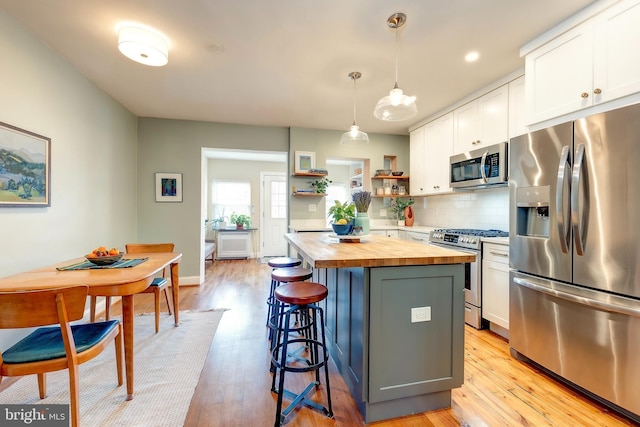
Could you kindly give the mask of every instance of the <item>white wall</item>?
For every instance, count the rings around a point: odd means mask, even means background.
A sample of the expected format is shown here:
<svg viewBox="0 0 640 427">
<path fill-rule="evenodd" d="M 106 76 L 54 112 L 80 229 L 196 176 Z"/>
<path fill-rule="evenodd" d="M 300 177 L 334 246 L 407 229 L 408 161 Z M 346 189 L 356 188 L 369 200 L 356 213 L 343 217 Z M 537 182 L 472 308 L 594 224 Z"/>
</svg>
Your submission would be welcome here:
<svg viewBox="0 0 640 427">
<path fill-rule="evenodd" d="M 91 83 L 61 57 L 42 44 L 30 33 L 0 10 L 0 51 L 3 59 L 0 68 L 0 121 L 51 138 L 51 207 L 25 208 L 0 207 L 0 276 L 6 276 L 80 256 L 101 245 L 124 248 L 125 243 L 136 237 L 136 163 L 137 119 L 117 102 Z M 4 343 L 0 335 L 0 350 Z"/>
</svg>

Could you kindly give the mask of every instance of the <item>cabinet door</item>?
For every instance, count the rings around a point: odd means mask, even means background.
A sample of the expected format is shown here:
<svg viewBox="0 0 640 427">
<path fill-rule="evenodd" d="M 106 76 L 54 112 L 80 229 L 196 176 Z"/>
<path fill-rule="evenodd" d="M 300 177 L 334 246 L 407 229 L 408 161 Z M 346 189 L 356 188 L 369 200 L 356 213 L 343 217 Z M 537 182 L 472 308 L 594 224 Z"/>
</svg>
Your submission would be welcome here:
<svg viewBox="0 0 640 427">
<path fill-rule="evenodd" d="M 424 138 L 425 134 L 425 128 L 424 126 L 414 130 L 410 134 L 410 184 L 409 193 L 414 196 L 425 194 L 424 175 L 425 164 L 424 166 L 425 144 Z"/>
<path fill-rule="evenodd" d="M 424 179 L 426 194 L 440 194 L 453 191 L 449 185 L 449 173 L 450 157 L 453 153 L 453 142 L 454 124 L 453 113 L 449 113 L 426 125 L 425 140 L 425 165 L 430 165 L 425 170 L 424 175 Z"/>
<path fill-rule="evenodd" d="M 539 122 L 587 107 L 592 105 L 593 69 L 593 52 L 594 24 L 592 19 L 567 32 L 530 53 L 525 58 L 525 88 L 527 104 L 527 125 Z"/>
<path fill-rule="evenodd" d="M 508 246 L 491 244 L 484 243 L 483 248 L 482 275 L 482 317 L 506 329 L 509 329 L 509 273 Z"/>
<path fill-rule="evenodd" d="M 478 104 L 477 100 L 475 100 L 458 108 L 454 112 L 454 153 L 458 154 L 472 150 L 476 148 L 479 140 L 478 133 Z"/>
<path fill-rule="evenodd" d="M 478 142 L 475 148 L 479 148 L 502 142 L 507 141 L 508 137 L 508 85 L 504 85 L 478 98 L 478 125 L 479 129 Z"/>
<path fill-rule="evenodd" d="M 509 139 L 520 135 L 526 134 L 528 131 L 526 124 L 525 115 L 526 106 L 525 101 L 525 77 L 523 76 L 510 82 L 508 86 L 509 90 Z"/>
<path fill-rule="evenodd" d="M 640 2 L 636 0 L 629 0 L 620 2 L 603 12 L 595 18 L 594 83 L 594 102 L 605 102 L 638 92 L 640 92 L 640 58 L 635 51 L 640 44 Z M 595 93 L 598 89 L 602 92 L 599 95 Z"/>
</svg>

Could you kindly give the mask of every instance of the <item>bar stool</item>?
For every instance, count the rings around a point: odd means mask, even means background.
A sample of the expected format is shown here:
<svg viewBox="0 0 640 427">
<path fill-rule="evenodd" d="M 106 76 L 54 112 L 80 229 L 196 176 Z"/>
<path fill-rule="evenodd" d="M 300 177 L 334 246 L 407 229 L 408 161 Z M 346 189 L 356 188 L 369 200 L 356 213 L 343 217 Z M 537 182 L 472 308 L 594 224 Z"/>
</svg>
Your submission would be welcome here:
<svg viewBox="0 0 640 427">
<path fill-rule="evenodd" d="M 320 411 L 329 418 L 333 418 L 330 389 L 328 366 L 329 353 L 326 344 L 324 328 L 324 314 L 322 309 L 317 303 L 325 299 L 328 294 L 327 288 L 320 284 L 312 282 L 295 282 L 281 285 L 276 288 L 274 292 L 278 324 L 274 340 L 275 344 L 272 351 L 272 364 L 274 372 L 271 391 L 278 394 L 275 423 L 276 427 L 283 424 L 287 415 L 300 403 Z M 315 381 L 310 382 L 302 392 L 296 394 L 284 388 L 285 372 L 310 372 L 315 371 Z M 313 388 L 317 389 L 320 384 L 320 369 L 324 366 L 327 400 L 327 408 L 311 400 L 306 397 Z M 288 357 L 290 346 L 298 346 L 305 351 L 307 358 L 292 358 Z M 300 325 L 291 329 L 291 314 L 299 311 L 310 314 L 300 317 Z M 294 330 L 307 330 L 298 338 L 291 338 L 289 333 Z M 282 409 L 284 395 L 292 401 L 286 408 Z M 276 389 L 276 376 L 280 378 Z M 320 331 L 320 341 L 318 337 L 318 327 Z"/>
<path fill-rule="evenodd" d="M 276 327 L 276 318 L 274 293 L 276 288 L 282 284 L 308 280 L 313 276 L 313 272 L 309 269 L 301 267 L 288 267 L 284 268 L 279 268 L 272 270 L 271 277 L 271 297 L 267 300 L 268 308 L 267 325 L 269 328 L 269 340 L 272 340 L 274 331 Z"/>
<path fill-rule="evenodd" d="M 279 268 L 296 267 L 302 265 L 302 260 L 297 258 L 287 257 L 278 257 L 268 260 L 268 266 L 272 267 L 272 271 Z M 270 291 L 269 295 L 267 299 L 268 310 L 267 319 L 267 326 L 271 325 L 270 324 L 270 320 L 274 314 L 273 310 L 274 302 L 274 293 L 275 287 L 279 284 L 271 277 Z M 270 332 L 269 339 L 272 337 Z"/>
</svg>

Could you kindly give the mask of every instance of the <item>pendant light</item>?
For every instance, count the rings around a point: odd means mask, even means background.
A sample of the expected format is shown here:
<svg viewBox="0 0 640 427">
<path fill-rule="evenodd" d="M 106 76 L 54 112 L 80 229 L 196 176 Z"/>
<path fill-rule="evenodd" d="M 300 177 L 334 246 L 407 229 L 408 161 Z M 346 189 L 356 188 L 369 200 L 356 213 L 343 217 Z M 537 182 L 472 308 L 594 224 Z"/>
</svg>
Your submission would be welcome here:
<svg viewBox="0 0 640 427">
<path fill-rule="evenodd" d="M 403 13 L 396 13 L 387 18 L 387 23 L 388 27 L 395 29 L 396 37 L 395 77 L 395 84 L 389 95 L 380 99 L 377 104 L 374 111 L 374 116 L 380 120 L 389 121 L 400 121 L 408 119 L 415 116 L 417 112 L 416 100 L 415 96 L 409 96 L 404 94 L 402 90 L 398 87 L 398 56 L 397 52 L 398 38 L 398 28 L 402 27 L 406 21 L 406 15 Z"/>
<path fill-rule="evenodd" d="M 350 145 L 369 144 L 369 139 L 367 133 L 360 131 L 359 127 L 356 123 L 356 80 L 361 77 L 361 73 L 356 71 L 355 71 L 348 74 L 349 79 L 353 80 L 354 84 L 353 120 L 353 123 L 349 131 L 345 132 L 341 137 L 340 144 L 345 145 Z"/>
</svg>

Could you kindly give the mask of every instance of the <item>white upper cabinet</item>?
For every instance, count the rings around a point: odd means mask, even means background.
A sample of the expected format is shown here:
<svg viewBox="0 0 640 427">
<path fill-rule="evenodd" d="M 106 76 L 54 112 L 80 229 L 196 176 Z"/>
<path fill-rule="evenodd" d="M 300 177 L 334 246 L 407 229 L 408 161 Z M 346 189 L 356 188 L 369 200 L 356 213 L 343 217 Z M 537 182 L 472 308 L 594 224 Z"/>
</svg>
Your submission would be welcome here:
<svg viewBox="0 0 640 427">
<path fill-rule="evenodd" d="M 454 110 L 454 154 L 457 154 L 484 147 L 501 142 L 507 141 L 508 137 L 508 85 L 504 85 Z"/>
<path fill-rule="evenodd" d="M 604 11 L 595 18 L 594 77 L 594 90 L 598 88 L 602 91 L 599 98 L 595 98 L 594 102 L 607 102 L 633 93 L 640 92 L 640 56 L 637 49 L 640 44 L 640 1 L 635 0 L 621 2 Z"/>
<path fill-rule="evenodd" d="M 640 91 L 640 57 L 633 46 L 640 45 L 640 0 L 623 0 L 527 54 L 525 61 L 527 112 L 527 124 L 537 123 L 632 94 Z"/>
<path fill-rule="evenodd" d="M 425 157 L 424 164 L 430 166 L 424 170 L 424 186 L 426 194 L 438 194 L 451 192 L 452 190 L 449 185 L 449 174 L 450 156 L 453 155 L 453 113 L 449 113 L 425 125 Z"/>
<path fill-rule="evenodd" d="M 449 167 L 450 157 L 453 153 L 453 111 L 427 124 L 416 129 L 410 133 L 410 165 L 411 169 L 410 192 L 411 196 L 440 194 L 453 191 L 449 186 Z"/>
<path fill-rule="evenodd" d="M 525 79 L 524 75 L 508 83 L 509 99 L 509 128 L 508 133 L 509 139 L 527 133 L 528 131 L 526 124 Z"/>
<path fill-rule="evenodd" d="M 426 165 L 424 164 L 425 150 L 425 125 L 410 132 L 410 184 L 409 182 L 410 187 L 409 191 L 410 195 L 416 196 L 425 194 L 424 179 L 424 173 Z"/>
</svg>

